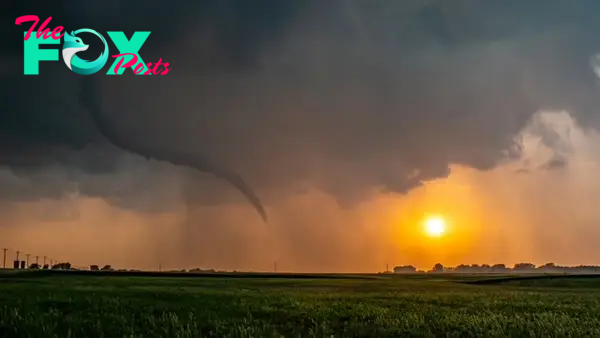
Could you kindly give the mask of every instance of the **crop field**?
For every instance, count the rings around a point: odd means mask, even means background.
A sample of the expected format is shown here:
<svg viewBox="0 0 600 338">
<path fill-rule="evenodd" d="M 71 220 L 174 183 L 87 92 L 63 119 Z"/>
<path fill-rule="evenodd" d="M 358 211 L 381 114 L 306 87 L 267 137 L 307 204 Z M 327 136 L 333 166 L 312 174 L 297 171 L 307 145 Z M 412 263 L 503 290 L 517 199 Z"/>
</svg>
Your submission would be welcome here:
<svg viewBox="0 0 600 338">
<path fill-rule="evenodd" d="M 600 279 L 595 276 L 544 276 L 537 278 L 505 278 L 470 275 L 381 275 L 377 276 L 303 275 L 253 275 L 199 276 L 139 275 L 50 273 L 0 272 L 0 337 L 312 337 L 565 337 L 583 337 L 600 336 Z"/>
</svg>

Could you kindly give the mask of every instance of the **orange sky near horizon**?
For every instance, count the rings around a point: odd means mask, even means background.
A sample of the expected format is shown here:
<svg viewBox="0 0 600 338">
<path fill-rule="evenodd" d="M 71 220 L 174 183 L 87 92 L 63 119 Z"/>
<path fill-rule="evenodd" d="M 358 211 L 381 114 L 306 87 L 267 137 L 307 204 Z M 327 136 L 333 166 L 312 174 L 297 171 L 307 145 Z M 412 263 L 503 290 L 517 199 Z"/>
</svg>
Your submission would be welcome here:
<svg viewBox="0 0 600 338">
<path fill-rule="evenodd" d="M 600 185 L 593 180 L 600 166 L 599 138 L 596 133 L 579 129 L 566 113 L 557 112 L 544 115 L 566 128 L 575 151 L 570 155 L 568 167 L 557 170 L 534 170 L 530 173 L 516 173 L 518 169 L 547 157 L 549 149 L 540 148 L 533 133 L 526 128 L 522 135 L 526 158 L 518 162 L 507 162 L 488 172 L 454 165 L 450 177 L 428 182 L 405 195 L 381 193 L 374 189 L 372 199 L 351 208 L 342 208 L 331 197 L 317 190 L 283 199 L 267 207 L 271 218 L 268 224 L 263 223 L 247 204 L 175 210 L 168 214 L 145 215 L 112 207 L 100 199 L 76 198 L 65 201 L 39 201 L 14 206 L 11 214 L 0 220 L 0 246 L 69 261 L 76 265 L 107 264 L 120 268 L 157 269 L 159 264 L 165 269 L 209 268 L 231 270 L 271 271 L 276 261 L 279 271 L 300 272 L 373 272 L 408 264 L 427 271 L 437 262 L 447 266 L 462 264 L 485 264 L 530 262 L 538 265 L 551 262 L 561 265 L 600 264 L 600 248 L 594 240 L 600 233 L 600 212 L 594 204 L 600 197 Z M 438 238 L 424 235 L 422 220 L 429 215 L 438 215 L 447 220 L 447 232 Z M 37 215 L 46 209 L 74 209 L 80 216 L 72 221 L 40 221 Z"/>
</svg>

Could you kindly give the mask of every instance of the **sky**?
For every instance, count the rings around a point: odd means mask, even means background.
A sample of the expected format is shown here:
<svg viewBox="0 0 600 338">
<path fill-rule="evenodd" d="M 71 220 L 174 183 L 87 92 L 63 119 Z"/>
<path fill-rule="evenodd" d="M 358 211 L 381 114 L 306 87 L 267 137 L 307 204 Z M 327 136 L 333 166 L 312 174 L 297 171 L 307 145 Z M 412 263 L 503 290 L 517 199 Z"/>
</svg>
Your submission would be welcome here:
<svg viewBox="0 0 600 338">
<path fill-rule="evenodd" d="M 600 197 L 600 132 L 600 82 L 595 55 L 600 51 L 600 2 L 590 1 L 377 0 L 291 1 L 261 0 L 198 1 L 184 6 L 142 0 L 90 2 L 62 1 L 21 4 L 0 14 L 6 38 L 0 52 L 2 84 L 0 95 L 0 246 L 84 265 L 95 264 L 144 269 L 203 268 L 268 271 L 276 261 L 279 271 L 314 272 L 370 272 L 408 263 L 425 270 L 435 265 L 515 263 L 600 264 L 600 248 L 594 240 L 600 233 L 600 212 L 595 203 Z M 61 24 L 68 31 L 89 27 L 103 34 L 108 31 L 152 31 L 140 54 L 145 62 L 168 61 L 173 69 L 165 76 L 105 75 L 106 70 L 87 77 L 73 73 L 61 62 L 40 62 L 40 75 L 23 75 L 23 33 L 29 27 L 13 25 L 20 15 L 52 16 L 51 28 Z M 435 239 L 422 234 L 422 219 L 436 215 L 447 219 L 448 233 Z M 79 56 L 93 60 L 101 51 L 93 36 L 81 35 L 91 47 Z"/>
</svg>

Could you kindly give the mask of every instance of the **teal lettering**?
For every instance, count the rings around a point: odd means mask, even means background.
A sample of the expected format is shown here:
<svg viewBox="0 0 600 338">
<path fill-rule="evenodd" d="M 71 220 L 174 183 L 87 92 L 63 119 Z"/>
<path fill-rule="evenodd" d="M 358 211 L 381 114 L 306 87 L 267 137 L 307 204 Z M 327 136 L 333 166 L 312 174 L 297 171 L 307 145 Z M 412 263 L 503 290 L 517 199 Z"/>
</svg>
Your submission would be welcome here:
<svg viewBox="0 0 600 338">
<path fill-rule="evenodd" d="M 59 61 L 59 53 L 58 49 L 39 49 L 40 44 L 59 44 L 61 39 L 44 39 L 43 35 L 37 36 L 37 31 L 35 35 L 31 35 L 28 39 L 24 41 L 24 75 L 39 75 L 39 61 Z M 27 35 L 27 31 L 23 34 Z"/>
<path fill-rule="evenodd" d="M 142 46 L 145 42 L 151 32 L 135 32 L 129 41 L 123 31 L 114 31 L 112 32 L 107 32 L 110 38 L 118 49 L 120 54 L 125 54 L 130 53 L 136 55 L 138 61 L 130 67 L 133 70 L 137 68 L 139 64 L 142 64 L 144 70 L 137 73 L 140 75 L 146 73 L 147 67 L 138 53 Z M 106 75 L 116 75 L 114 70 L 120 60 L 126 64 L 134 58 L 134 56 L 122 56 L 123 60 L 116 59 L 113 64 L 109 69 Z M 125 68 L 119 67 L 116 74 L 121 75 L 125 70 Z"/>
</svg>

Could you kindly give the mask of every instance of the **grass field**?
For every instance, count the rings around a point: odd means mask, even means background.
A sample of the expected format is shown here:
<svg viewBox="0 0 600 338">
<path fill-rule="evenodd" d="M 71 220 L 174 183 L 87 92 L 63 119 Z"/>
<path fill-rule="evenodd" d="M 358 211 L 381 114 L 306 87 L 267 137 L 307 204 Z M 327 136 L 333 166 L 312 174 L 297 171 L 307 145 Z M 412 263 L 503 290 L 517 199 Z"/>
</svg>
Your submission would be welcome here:
<svg viewBox="0 0 600 338">
<path fill-rule="evenodd" d="M 282 337 L 434 337 L 439 336 L 462 337 L 529 337 L 600 336 L 600 278 L 588 277 L 573 278 L 561 277 L 530 279 L 500 279 L 485 285 L 466 284 L 489 277 L 451 275 L 429 276 L 327 276 L 254 276 L 250 279 L 237 276 L 203 277 L 171 277 L 53 274 L 41 273 L 0 273 L 0 337 Z"/>
</svg>

